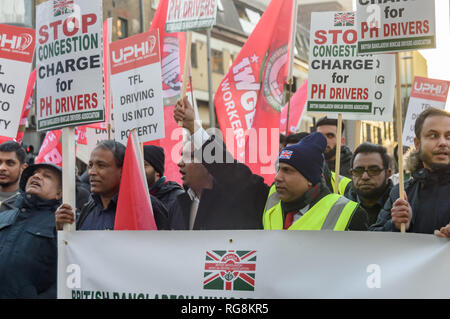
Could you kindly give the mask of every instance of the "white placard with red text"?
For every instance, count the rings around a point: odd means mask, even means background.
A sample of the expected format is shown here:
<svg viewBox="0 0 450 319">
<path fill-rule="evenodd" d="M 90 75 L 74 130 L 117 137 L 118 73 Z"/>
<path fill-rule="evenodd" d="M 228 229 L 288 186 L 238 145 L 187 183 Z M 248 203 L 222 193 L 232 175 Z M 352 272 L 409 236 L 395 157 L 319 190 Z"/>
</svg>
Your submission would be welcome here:
<svg viewBox="0 0 450 319">
<path fill-rule="evenodd" d="M 153 30 L 114 42 L 110 44 L 111 64 L 111 86 L 113 97 L 115 133 L 115 140 L 126 145 L 129 133 L 132 129 L 136 129 L 140 143 L 165 138 L 163 101 L 161 78 L 161 68 L 158 31 Z"/>
<path fill-rule="evenodd" d="M 36 6 L 36 33 L 37 105 L 36 110 L 38 131 L 98 122 L 104 120 L 103 75 L 102 14 L 102 0 L 74 0 L 70 1 L 50 0 Z"/>
<path fill-rule="evenodd" d="M 343 119 L 353 120 L 392 121 L 395 80 L 393 72 L 396 59 L 391 54 L 373 55 L 357 55 L 357 32 L 355 26 L 355 12 L 313 12 L 311 16 L 310 56 L 309 60 L 307 112 L 328 113 L 329 117 L 337 116 L 338 112 L 342 114 Z"/>
<path fill-rule="evenodd" d="M 414 140 L 415 134 L 414 129 L 415 121 L 419 114 L 430 107 L 441 109 L 445 108 L 447 98 L 449 89 L 450 81 L 440 80 L 421 77 L 415 77 L 414 80 L 410 96 L 403 132 L 403 146 L 410 146 L 414 145 Z"/>
<path fill-rule="evenodd" d="M 27 82 L 31 69 L 31 64 L 33 59 L 35 44 L 35 35 L 34 29 L 25 28 L 8 25 L 0 24 L 0 136 L 3 136 L 15 138 L 17 134 L 18 129 L 27 86 Z"/>
<path fill-rule="evenodd" d="M 215 23 L 216 19 L 217 5 L 218 0 L 196 0 L 195 2 L 191 0 L 168 0 L 168 6 L 166 23 L 165 28 L 166 32 L 170 33 L 177 32 L 182 32 L 190 30 L 194 30 L 211 28 Z"/>
</svg>

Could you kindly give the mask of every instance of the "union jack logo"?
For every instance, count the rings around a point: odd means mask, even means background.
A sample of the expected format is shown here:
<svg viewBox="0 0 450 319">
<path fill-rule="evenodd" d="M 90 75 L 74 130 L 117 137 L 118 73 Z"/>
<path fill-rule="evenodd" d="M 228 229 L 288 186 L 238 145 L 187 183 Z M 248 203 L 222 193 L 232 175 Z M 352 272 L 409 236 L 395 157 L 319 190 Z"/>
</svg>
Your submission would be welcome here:
<svg viewBox="0 0 450 319">
<path fill-rule="evenodd" d="M 334 26 L 354 26 L 354 13 L 352 12 L 349 13 L 345 12 L 341 12 L 339 13 L 335 13 L 334 18 Z"/>
<path fill-rule="evenodd" d="M 239 251 L 231 250 L 212 250 L 206 252 L 205 263 L 205 269 L 203 281 L 203 288 L 213 290 L 227 290 L 254 291 L 255 283 L 256 259 L 256 251 L 254 250 Z"/>
<path fill-rule="evenodd" d="M 55 17 L 61 15 L 74 12 L 74 7 L 73 9 L 74 1 L 72 0 L 54 0 L 53 5 L 53 12 Z"/>
<path fill-rule="evenodd" d="M 289 150 L 282 150 L 279 156 L 279 159 L 290 159 L 293 153 L 293 151 Z"/>
</svg>

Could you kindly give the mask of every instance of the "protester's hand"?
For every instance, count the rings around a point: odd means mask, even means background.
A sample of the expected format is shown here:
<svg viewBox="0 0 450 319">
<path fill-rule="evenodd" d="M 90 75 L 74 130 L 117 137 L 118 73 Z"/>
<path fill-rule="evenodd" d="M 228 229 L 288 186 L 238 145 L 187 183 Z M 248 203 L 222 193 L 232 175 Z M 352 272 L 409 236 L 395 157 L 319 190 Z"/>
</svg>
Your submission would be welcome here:
<svg viewBox="0 0 450 319">
<path fill-rule="evenodd" d="M 401 229 L 401 223 L 405 224 L 405 229 L 408 230 L 410 226 L 410 222 L 412 217 L 412 210 L 410 205 L 408 201 L 406 193 L 405 194 L 405 199 L 398 198 L 394 203 L 392 208 L 391 211 L 392 220 L 394 224 L 397 229 Z"/>
<path fill-rule="evenodd" d="M 56 210 L 55 215 L 56 226 L 57 230 L 63 230 L 63 226 L 65 223 L 72 224 L 75 220 L 75 216 L 73 212 L 72 207 L 68 204 L 63 204 Z"/>
<path fill-rule="evenodd" d="M 441 227 L 440 230 L 435 230 L 434 233 L 437 237 L 446 238 L 450 238 L 450 223 L 444 227 Z"/>
<path fill-rule="evenodd" d="M 185 96 L 183 100 L 181 99 L 177 100 L 176 106 L 174 110 L 174 117 L 175 121 L 179 122 L 183 122 L 183 127 L 189 130 L 191 134 L 193 134 L 195 130 L 194 122 L 195 118 L 195 112 L 191 104 L 190 104 L 187 96 Z M 184 103 L 184 108 L 183 105 L 183 101 Z"/>
</svg>

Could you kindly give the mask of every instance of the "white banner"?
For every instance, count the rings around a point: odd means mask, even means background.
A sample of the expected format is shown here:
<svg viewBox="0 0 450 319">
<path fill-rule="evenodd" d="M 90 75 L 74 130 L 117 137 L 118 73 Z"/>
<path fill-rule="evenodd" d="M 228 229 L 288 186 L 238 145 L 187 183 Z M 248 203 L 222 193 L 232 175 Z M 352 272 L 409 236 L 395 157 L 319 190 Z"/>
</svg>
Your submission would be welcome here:
<svg viewBox="0 0 450 319">
<path fill-rule="evenodd" d="M 175 32 L 182 32 L 190 30 L 194 30 L 211 28 L 215 24 L 217 9 L 217 0 L 198 0 L 194 3 L 190 0 L 169 0 L 167 14 L 167 18 L 165 28 L 166 32 L 170 33 Z"/>
<path fill-rule="evenodd" d="M 357 32 L 355 26 L 355 12 L 313 12 L 311 16 L 310 45 L 310 59 L 308 77 L 308 93 L 307 112 L 328 113 L 329 118 L 335 116 L 340 112 L 345 120 L 392 121 L 395 80 L 395 74 L 391 71 L 395 69 L 395 60 L 393 55 L 357 55 Z"/>
<path fill-rule="evenodd" d="M 213 297 L 224 298 L 390 298 L 450 298 L 450 277 L 448 271 L 450 256 L 450 240 L 431 235 L 371 232 L 283 231 L 262 231 L 90 231 L 58 232 L 58 298 L 91 299 L 101 298 L 120 299 L 180 299 Z"/>
<path fill-rule="evenodd" d="M 435 0 L 414 0 L 390 1 L 356 0 L 357 9 L 358 53 L 390 52 L 403 51 L 432 48 L 436 48 L 435 31 Z"/>
</svg>

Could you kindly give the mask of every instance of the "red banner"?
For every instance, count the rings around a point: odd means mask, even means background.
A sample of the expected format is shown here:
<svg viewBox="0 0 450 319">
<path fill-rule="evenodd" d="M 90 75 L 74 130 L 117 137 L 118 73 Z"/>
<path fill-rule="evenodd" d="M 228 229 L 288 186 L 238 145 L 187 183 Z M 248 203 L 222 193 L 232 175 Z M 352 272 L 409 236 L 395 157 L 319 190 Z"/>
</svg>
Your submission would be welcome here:
<svg viewBox="0 0 450 319">
<path fill-rule="evenodd" d="M 283 86 L 286 81 L 288 66 L 288 44 L 290 37 L 293 0 L 272 0 L 218 88 L 214 100 L 218 119 L 228 150 L 234 155 L 236 159 L 247 164 L 254 173 L 263 176 L 268 184 L 272 184 L 275 174 L 274 163 L 279 150 L 280 113 L 282 106 Z"/>
</svg>

